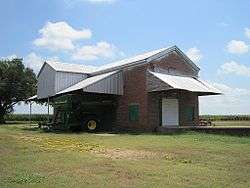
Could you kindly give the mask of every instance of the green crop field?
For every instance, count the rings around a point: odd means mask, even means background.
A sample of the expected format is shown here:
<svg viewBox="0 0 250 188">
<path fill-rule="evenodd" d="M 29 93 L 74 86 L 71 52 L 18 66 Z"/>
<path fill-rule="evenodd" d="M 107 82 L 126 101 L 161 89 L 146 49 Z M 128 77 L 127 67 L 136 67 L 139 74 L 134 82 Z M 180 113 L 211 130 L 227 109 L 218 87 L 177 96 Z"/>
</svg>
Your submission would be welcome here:
<svg viewBox="0 0 250 188">
<path fill-rule="evenodd" d="M 0 125 L 0 187 L 116 187 L 230 187 L 250 187 L 250 137 L 242 137 L 189 132 L 173 135 L 137 134 L 110 134 L 104 133 L 100 134 L 80 133 L 47 133 L 35 128 L 24 124 L 14 125 Z"/>
<path fill-rule="evenodd" d="M 211 123 L 215 126 L 221 126 L 230 127 L 228 126 L 233 127 L 246 127 L 250 126 L 250 122 L 249 120 L 247 121 L 241 120 L 243 121 L 214 121 Z"/>
</svg>

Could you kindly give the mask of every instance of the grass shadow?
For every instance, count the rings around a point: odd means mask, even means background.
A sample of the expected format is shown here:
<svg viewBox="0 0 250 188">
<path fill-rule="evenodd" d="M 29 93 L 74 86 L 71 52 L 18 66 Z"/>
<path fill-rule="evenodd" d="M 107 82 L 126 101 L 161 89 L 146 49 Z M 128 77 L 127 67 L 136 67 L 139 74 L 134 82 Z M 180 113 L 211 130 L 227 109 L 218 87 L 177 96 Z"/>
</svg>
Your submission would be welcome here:
<svg viewBox="0 0 250 188">
<path fill-rule="evenodd" d="M 198 133 L 209 134 L 224 135 L 242 137 L 249 137 L 250 135 L 250 128 L 236 128 L 232 129 L 228 128 L 222 129 L 175 129 L 163 132 L 159 132 L 155 131 L 151 132 L 149 131 L 129 130 L 101 130 L 96 132 L 73 130 L 68 130 L 50 129 L 46 127 L 40 128 L 38 127 L 40 126 L 33 126 L 35 125 L 28 127 L 29 126 L 19 128 L 26 131 L 31 131 L 45 133 L 66 134 L 80 134 L 87 133 L 92 134 L 90 133 L 97 134 L 101 134 L 130 135 L 153 135 L 157 136 L 168 135 L 180 135 L 190 133 Z"/>
<path fill-rule="evenodd" d="M 94 132 L 87 131 L 81 130 L 82 131 L 76 130 L 66 130 L 54 129 L 50 129 L 46 127 L 41 128 L 38 126 L 29 126 L 31 127 L 25 126 L 27 127 L 22 127 L 19 129 L 26 131 L 46 133 L 65 134 L 81 134 L 85 133 L 94 134 L 105 134 L 124 135 L 154 135 L 158 136 L 163 135 L 179 135 L 187 133 L 189 131 L 183 130 L 174 131 L 168 132 L 160 132 L 152 131 L 154 132 L 147 131 L 129 130 L 101 130 Z"/>
<path fill-rule="evenodd" d="M 249 137 L 250 135 L 250 129 L 240 128 L 236 129 L 232 129 L 228 128 L 226 129 L 216 130 L 216 129 L 200 130 L 192 130 L 192 131 L 205 134 L 209 134 L 220 135 L 226 136 L 243 137 Z"/>
</svg>

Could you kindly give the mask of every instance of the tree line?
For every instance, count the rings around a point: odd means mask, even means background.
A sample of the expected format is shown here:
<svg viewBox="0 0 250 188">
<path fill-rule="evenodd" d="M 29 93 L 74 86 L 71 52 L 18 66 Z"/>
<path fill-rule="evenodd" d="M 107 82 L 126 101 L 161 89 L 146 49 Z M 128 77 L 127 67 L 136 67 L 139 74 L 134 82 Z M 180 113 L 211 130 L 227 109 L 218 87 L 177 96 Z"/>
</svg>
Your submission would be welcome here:
<svg viewBox="0 0 250 188">
<path fill-rule="evenodd" d="M 201 114 L 200 119 L 202 119 L 210 121 L 250 121 L 250 115 L 202 115 Z"/>
</svg>

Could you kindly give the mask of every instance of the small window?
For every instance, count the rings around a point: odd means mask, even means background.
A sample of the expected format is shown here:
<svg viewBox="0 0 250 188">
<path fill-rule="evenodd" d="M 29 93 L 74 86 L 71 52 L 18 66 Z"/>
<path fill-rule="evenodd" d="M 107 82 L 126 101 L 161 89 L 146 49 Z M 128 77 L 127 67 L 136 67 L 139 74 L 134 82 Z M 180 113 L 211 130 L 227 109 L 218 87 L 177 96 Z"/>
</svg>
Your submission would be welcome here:
<svg viewBox="0 0 250 188">
<path fill-rule="evenodd" d="M 177 73 L 176 72 L 176 68 L 170 67 L 168 69 L 168 73 L 173 74 Z"/>
<path fill-rule="evenodd" d="M 130 104 L 129 107 L 129 121 L 138 121 L 139 119 L 139 104 Z"/>
</svg>

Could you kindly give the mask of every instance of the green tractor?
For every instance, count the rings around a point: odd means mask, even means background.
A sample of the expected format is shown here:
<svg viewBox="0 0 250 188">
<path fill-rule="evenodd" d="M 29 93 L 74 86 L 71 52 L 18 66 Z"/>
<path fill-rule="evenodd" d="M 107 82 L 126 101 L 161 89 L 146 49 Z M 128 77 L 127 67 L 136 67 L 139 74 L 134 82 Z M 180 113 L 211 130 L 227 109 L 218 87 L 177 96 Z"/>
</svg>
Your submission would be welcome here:
<svg viewBox="0 0 250 188">
<path fill-rule="evenodd" d="M 100 130 L 107 130 L 111 128 L 112 121 L 114 117 L 114 108 L 115 104 L 113 99 L 110 99 L 110 96 L 104 97 L 106 96 L 87 95 L 83 95 L 69 94 L 58 97 L 54 98 L 52 104 L 54 108 L 54 115 L 51 123 L 50 124 L 53 129 L 67 130 L 71 130 L 78 131 L 83 130 L 93 132 Z"/>
</svg>

